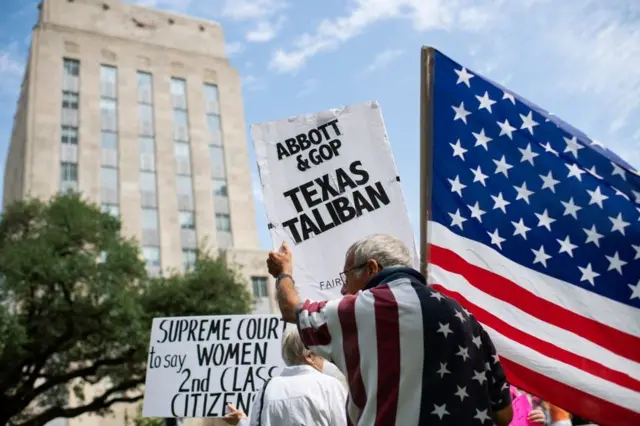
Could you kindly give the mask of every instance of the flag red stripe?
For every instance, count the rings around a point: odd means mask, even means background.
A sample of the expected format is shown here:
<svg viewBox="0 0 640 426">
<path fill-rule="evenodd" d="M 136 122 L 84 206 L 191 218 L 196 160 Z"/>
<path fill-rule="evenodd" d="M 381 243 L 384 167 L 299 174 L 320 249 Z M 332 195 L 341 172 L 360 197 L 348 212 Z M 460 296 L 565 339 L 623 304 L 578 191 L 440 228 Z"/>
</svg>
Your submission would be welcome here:
<svg viewBox="0 0 640 426">
<path fill-rule="evenodd" d="M 635 426 L 640 425 L 640 414 L 614 404 L 610 402 L 594 396 L 538 373 L 502 357 L 500 361 L 505 370 L 508 380 L 514 385 L 534 395 L 544 395 L 545 400 L 565 410 L 578 415 L 603 426 Z"/>
<path fill-rule="evenodd" d="M 455 299 L 468 310 L 482 323 L 490 327 L 509 339 L 520 343 L 542 354 L 555 359 L 566 364 L 572 365 L 588 373 L 608 381 L 635 391 L 640 393 L 640 381 L 634 379 L 630 376 L 621 372 L 614 370 L 592 360 L 558 347 L 551 343 L 530 335 L 514 327 L 490 313 L 486 310 L 474 304 L 460 294 L 449 290 L 437 283 L 431 285 L 441 292 Z"/>
<path fill-rule="evenodd" d="M 385 336 L 384 339 L 377 339 L 378 372 L 377 393 L 377 408 L 375 426 L 395 425 L 396 421 L 401 375 L 400 366 L 400 337 L 398 304 L 393 293 L 387 285 L 377 287 L 373 293 L 375 315 L 376 335 Z"/>
<path fill-rule="evenodd" d="M 503 276 L 471 264 L 452 251 L 438 246 L 430 244 L 430 263 L 436 264 L 444 269 L 462 276 L 480 290 L 494 297 L 504 301 L 541 320 L 579 335 L 610 351 L 635 362 L 640 362 L 640 353 L 637 349 L 640 345 L 640 338 L 572 312 L 546 300 L 521 287 Z"/>
<path fill-rule="evenodd" d="M 366 392 L 362 378 L 359 360 L 360 360 L 360 353 L 358 339 L 358 331 L 356 321 L 355 310 L 356 296 L 350 295 L 343 297 L 339 303 L 338 310 L 338 315 L 340 322 L 343 335 L 343 352 L 344 350 L 351 400 L 358 407 L 361 413 L 366 403 Z M 357 419 L 352 419 L 357 423 Z"/>
</svg>

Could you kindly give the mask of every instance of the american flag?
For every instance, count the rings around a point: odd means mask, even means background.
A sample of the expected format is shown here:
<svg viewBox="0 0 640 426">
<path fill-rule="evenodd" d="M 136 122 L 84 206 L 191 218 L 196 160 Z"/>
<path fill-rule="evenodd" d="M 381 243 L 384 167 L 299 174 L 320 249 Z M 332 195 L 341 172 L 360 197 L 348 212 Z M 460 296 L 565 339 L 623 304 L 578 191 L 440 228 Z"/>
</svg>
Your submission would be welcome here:
<svg viewBox="0 0 640 426">
<path fill-rule="evenodd" d="M 606 148 L 544 110 L 435 51 L 434 56 L 432 186 L 431 210 L 428 224 L 429 254 L 429 282 L 443 293 L 456 299 L 482 323 L 494 342 L 510 382 L 569 411 L 604 425 L 640 425 L 640 176 L 632 167 Z"/>
</svg>

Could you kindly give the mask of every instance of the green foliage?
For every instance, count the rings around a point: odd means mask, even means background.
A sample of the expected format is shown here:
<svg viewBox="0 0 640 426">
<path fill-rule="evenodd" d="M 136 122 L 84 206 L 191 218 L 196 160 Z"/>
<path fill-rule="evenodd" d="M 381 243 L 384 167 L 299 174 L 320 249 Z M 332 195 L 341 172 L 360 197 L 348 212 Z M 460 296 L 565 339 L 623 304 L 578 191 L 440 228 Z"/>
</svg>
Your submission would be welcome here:
<svg viewBox="0 0 640 426">
<path fill-rule="evenodd" d="M 19 201 L 5 208 L 0 223 L 0 423 L 18 426 L 40 426 L 57 417 L 71 418 L 89 412 L 104 414 L 114 403 L 139 401 L 142 397 L 141 386 L 144 382 L 151 321 L 153 317 L 245 313 L 251 310 L 251 297 L 244 282 L 220 260 L 200 253 L 194 269 L 183 275 L 177 273 L 165 278 L 148 279 L 137 242 L 120 235 L 120 221 L 81 199 L 80 195 L 61 195 L 47 202 L 36 200 Z M 87 384 L 101 384 L 103 391 L 89 398 L 83 394 Z M 77 400 L 73 406 L 68 405 L 71 393 Z"/>
</svg>

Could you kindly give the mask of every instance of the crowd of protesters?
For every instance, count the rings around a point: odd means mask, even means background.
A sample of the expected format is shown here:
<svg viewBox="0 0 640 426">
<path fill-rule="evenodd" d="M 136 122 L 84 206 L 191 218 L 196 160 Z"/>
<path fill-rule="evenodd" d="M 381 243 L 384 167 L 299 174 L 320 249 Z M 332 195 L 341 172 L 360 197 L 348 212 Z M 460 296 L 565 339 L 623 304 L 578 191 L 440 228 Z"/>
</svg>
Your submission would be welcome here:
<svg viewBox="0 0 640 426">
<path fill-rule="evenodd" d="M 292 273 L 292 254 L 284 242 L 280 250 L 271 252 L 267 261 L 269 272 L 275 277 L 278 303 L 284 320 L 298 325 L 287 330 L 283 337 L 283 358 L 287 366 L 280 375 L 266 382 L 256 398 L 250 419 L 231 405 L 225 420 L 231 425 L 271 426 L 328 425 L 455 425 L 480 424 L 506 426 L 514 420 L 512 402 L 523 393 L 509 384 L 491 339 L 476 319 L 454 300 L 427 286 L 425 278 L 415 269 L 408 249 L 401 241 L 391 236 L 378 234 L 359 240 L 347 250 L 343 272 L 343 298 L 326 301 L 304 301 L 299 298 Z M 531 409 L 527 414 L 528 424 L 563 426 L 591 424 L 527 393 Z"/>
</svg>

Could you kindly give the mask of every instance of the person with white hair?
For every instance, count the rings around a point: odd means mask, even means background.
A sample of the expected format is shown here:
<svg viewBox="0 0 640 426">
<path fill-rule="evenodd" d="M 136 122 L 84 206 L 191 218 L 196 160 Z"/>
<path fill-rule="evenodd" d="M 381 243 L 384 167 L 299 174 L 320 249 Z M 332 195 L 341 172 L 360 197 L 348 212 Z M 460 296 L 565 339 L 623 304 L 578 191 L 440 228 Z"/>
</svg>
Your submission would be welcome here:
<svg viewBox="0 0 640 426">
<path fill-rule="evenodd" d="M 438 424 L 442 426 L 479 425 L 508 426 L 513 416 L 508 383 L 491 339 L 478 321 L 455 300 L 444 295 L 427 285 L 425 277 L 415 270 L 408 248 L 398 239 L 389 235 L 375 234 L 357 241 L 347 250 L 342 274 L 342 299 L 324 301 L 301 300 L 294 286 L 292 254 L 285 242 L 278 251 L 270 251 L 267 263 L 269 271 L 275 278 L 279 306 L 285 322 L 297 323 L 303 343 L 308 349 L 333 361 L 346 376 L 349 387 L 347 418 L 350 425 L 402 425 L 409 426 Z"/>
<path fill-rule="evenodd" d="M 347 391 L 331 370 L 323 375 L 331 364 L 305 347 L 296 328 L 292 327 L 285 330 L 282 340 L 282 356 L 286 366 L 279 375 L 267 381 L 254 400 L 250 419 L 241 411 L 230 405 L 229 412 L 224 418 L 227 423 L 234 425 L 267 426 L 296 426 L 305 425 L 328 426 L 346 426 L 345 407 Z"/>
</svg>

